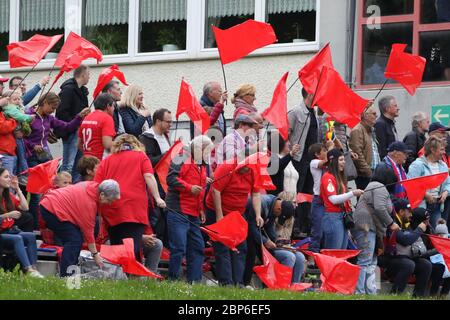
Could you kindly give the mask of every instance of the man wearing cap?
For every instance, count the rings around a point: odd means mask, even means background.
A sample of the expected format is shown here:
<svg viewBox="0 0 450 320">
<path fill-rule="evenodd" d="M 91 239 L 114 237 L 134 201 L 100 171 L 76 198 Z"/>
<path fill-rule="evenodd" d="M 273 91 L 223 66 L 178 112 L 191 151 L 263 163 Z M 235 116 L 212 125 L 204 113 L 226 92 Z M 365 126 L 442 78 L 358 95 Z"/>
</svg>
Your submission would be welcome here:
<svg viewBox="0 0 450 320">
<path fill-rule="evenodd" d="M 425 155 L 417 159 L 411 164 L 408 176 L 409 179 L 413 178 L 426 176 L 445 172 L 448 173 L 448 167 L 442 160 L 442 156 L 445 152 L 444 142 L 436 136 L 431 136 L 425 143 L 424 147 Z M 439 186 L 433 189 L 427 190 L 425 197 L 420 206 L 429 210 L 431 214 L 431 226 L 434 228 L 444 212 L 444 204 L 450 192 L 450 179 L 449 177 Z M 447 216 L 442 218 L 447 219 Z"/>
<path fill-rule="evenodd" d="M 399 140 L 396 127 L 395 126 L 395 120 L 399 115 L 399 108 L 396 99 L 392 96 L 386 96 L 381 98 L 379 102 L 379 107 L 381 115 L 376 122 L 375 127 L 376 132 L 377 140 L 379 144 L 379 148 L 380 158 L 383 159 L 387 155 L 388 151 L 388 147 L 394 142 Z"/>
<path fill-rule="evenodd" d="M 2 96 L 4 88 L 4 83 L 8 82 L 9 80 L 9 78 L 2 77 L 0 74 L 0 96 Z"/>
<path fill-rule="evenodd" d="M 260 232 L 256 224 L 256 217 L 253 208 L 252 202 L 248 201 L 245 214 L 249 225 L 249 233 L 247 241 L 248 253 L 247 252 L 246 268 L 244 276 L 244 284 L 249 285 L 253 271 L 256 253 L 261 259 L 261 245 L 264 245 L 280 263 L 293 269 L 292 283 L 300 283 L 301 278 L 305 268 L 305 258 L 303 254 L 299 252 L 295 252 L 281 249 L 277 243 L 277 233 L 275 227 L 275 222 L 278 217 L 279 224 L 294 216 L 295 209 L 291 201 L 284 201 L 273 195 L 265 195 L 261 197 L 261 216 L 264 220 L 264 225 Z"/>
<path fill-rule="evenodd" d="M 388 154 L 383 160 L 382 164 L 383 163 L 393 170 L 398 179 L 399 183 L 395 185 L 394 193 L 390 195 L 396 198 L 406 198 L 407 196 L 405 190 L 400 182 L 407 179 L 407 176 L 403 166 L 411 150 L 409 150 L 406 144 L 399 141 L 397 141 L 390 144 L 387 150 Z"/>
</svg>

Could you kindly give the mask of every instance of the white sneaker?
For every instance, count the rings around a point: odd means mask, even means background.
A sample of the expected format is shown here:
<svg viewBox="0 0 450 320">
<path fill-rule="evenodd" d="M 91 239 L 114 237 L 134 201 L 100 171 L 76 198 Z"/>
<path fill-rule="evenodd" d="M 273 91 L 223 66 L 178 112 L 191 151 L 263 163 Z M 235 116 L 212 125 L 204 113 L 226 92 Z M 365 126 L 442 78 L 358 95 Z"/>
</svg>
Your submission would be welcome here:
<svg viewBox="0 0 450 320">
<path fill-rule="evenodd" d="M 245 286 L 245 289 L 252 291 L 255 291 L 255 288 L 253 286 L 249 285 Z"/>
<path fill-rule="evenodd" d="M 27 274 L 28 275 L 35 278 L 39 278 L 43 279 L 44 277 L 40 272 L 34 269 L 32 269 L 28 271 Z"/>
</svg>

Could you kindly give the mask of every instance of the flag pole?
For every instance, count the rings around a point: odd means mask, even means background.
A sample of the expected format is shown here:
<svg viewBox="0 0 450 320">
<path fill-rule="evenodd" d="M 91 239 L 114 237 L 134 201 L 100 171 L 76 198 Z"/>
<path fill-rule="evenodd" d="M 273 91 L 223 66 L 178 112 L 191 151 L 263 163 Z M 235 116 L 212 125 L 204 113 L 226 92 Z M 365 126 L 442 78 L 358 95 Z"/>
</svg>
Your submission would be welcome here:
<svg viewBox="0 0 450 320">
<path fill-rule="evenodd" d="M 267 136 L 270 124 L 270 122 L 267 123 L 269 124 L 267 124 L 263 139 L 261 140 L 265 140 L 265 139 Z"/>
<path fill-rule="evenodd" d="M 288 94 L 290 91 L 299 80 L 298 76 L 297 78 L 293 84 L 291 85 L 287 91 Z"/>
<path fill-rule="evenodd" d="M 25 80 L 34 70 L 40 61 L 39 62 L 35 64 L 32 68 L 22 79 L 19 83 L 17 87 L 15 88 L 11 94 L 11 96 L 12 96 Z"/>
<path fill-rule="evenodd" d="M 175 134 L 174 141 L 178 140 L 175 138 L 177 138 L 177 134 L 178 124 L 179 122 L 177 118 L 175 130 Z"/>
<path fill-rule="evenodd" d="M 373 100 L 374 101 L 376 100 L 381 93 L 382 91 L 385 87 L 388 81 L 388 79 L 386 79 L 384 83 L 378 93 Z"/>
<path fill-rule="evenodd" d="M 45 84 L 42 89 L 39 97 L 38 101 L 40 100 L 44 92 L 47 85 L 48 84 Z M 52 67 L 52 68 L 49 73 L 48 75 L 50 78 L 52 74 L 55 68 L 56 61 L 55 63 Z"/>
</svg>

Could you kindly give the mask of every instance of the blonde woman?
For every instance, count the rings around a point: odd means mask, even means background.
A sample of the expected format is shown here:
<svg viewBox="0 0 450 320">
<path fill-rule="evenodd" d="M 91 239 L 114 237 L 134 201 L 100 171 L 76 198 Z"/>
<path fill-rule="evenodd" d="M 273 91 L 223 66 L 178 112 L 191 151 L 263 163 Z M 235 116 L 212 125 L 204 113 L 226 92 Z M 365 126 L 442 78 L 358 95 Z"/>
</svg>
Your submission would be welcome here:
<svg viewBox="0 0 450 320">
<path fill-rule="evenodd" d="M 256 89 L 254 85 L 248 84 L 243 84 L 238 88 L 231 101 L 235 106 L 235 110 L 234 114 L 233 119 L 235 119 L 240 115 L 247 115 L 251 113 L 255 113 L 259 110 L 254 106 L 254 102 L 256 99 Z"/>
<path fill-rule="evenodd" d="M 126 238 L 133 238 L 136 259 L 139 260 L 144 230 L 149 226 L 147 189 L 151 193 L 158 207 L 165 208 L 166 204 L 161 198 L 159 193 L 154 175 L 154 171 L 150 161 L 146 155 L 144 147 L 133 135 L 125 134 L 116 138 L 113 144 L 110 156 L 102 161 L 98 167 L 94 181 L 101 182 L 105 180 L 112 179 L 119 183 L 121 191 L 121 199 L 109 205 L 100 206 L 99 211 L 108 227 L 109 238 L 112 245 L 122 244 L 122 240 Z"/>
<path fill-rule="evenodd" d="M 124 127 L 126 133 L 130 134 L 136 137 L 138 137 L 144 132 L 150 129 L 152 126 L 151 111 L 144 106 L 144 93 L 142 87 L 135 85 L 130 85 L 126 90 L 121 102 L 119 103 L 120 107 L 120 115 L 121 115 Z"/>
</svg>

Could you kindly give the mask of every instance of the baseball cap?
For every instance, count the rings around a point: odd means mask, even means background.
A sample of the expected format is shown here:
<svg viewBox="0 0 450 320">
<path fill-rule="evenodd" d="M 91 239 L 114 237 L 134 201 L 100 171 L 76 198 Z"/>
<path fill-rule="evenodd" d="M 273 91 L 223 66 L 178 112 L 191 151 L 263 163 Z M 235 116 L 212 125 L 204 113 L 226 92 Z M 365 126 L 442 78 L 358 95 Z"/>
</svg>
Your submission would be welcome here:
<svg viewBox="0 0 450 320">
<path fill-rule="evenodd" d="M 9 81 L 9 78 L 6 78 L 0 75 L 0 83 L 3 83 Z"/>
<path fill-rule="evenodd" d="M 450 131 L 450 128 L 445 126 L 438 122 L 433 122 L 435 123 L 430 124 L 429 129 L 429 133 L 433 132 L 434 131 Z"/>
<path fill-rule="evenodd" d="M 449 231 L 448 233 L 448 228 L 446 224 L 444 223 L 440 224 L 438 224 L 435 229 L 435 234 L 438 235 L 448 235 Z"/>
<path fill-rule="evenodd" d="M 408 147 L 405 143 L 400 141 L 397 141 L 390 144 L 387 150 L 388 152 L 397 151 L 407 153 L 412 153 L 412 150 L 408 149 Z"/>
<path fill-rule="evenodd" d="M 238 125 L 241 123 L 250 124 L 259 124 L 256 121 L 249 116 L 247 115 L 239 115 L 235 120 L 235 124 Z"/>
<path fill-rule="evenodd" d="M 327 156 L 328 162 L 335 158 L 339 158 L 339 157 L 344 155 L 342 151 L 338 149 L 335 148 L 329 151 L 328 150 Z"/>
<path fill-rule="evenodd" d="M 289 201 L 282 201 L 281 206 L 281 215 L 278 220 L 278 221 L 280 225 L 284 225 L 284 222 L 294 216 L 295 210 L 293 203 Z"/>
<path fill-rule="evenodd" d="M 400 198 L 397 198 L 393 199 L 393 204 L 396 212 L 398 213 L 399 211 L 404 209 L 411 210 L 411 207 L 409 201 L 406 199 Z"/>
</svg>

